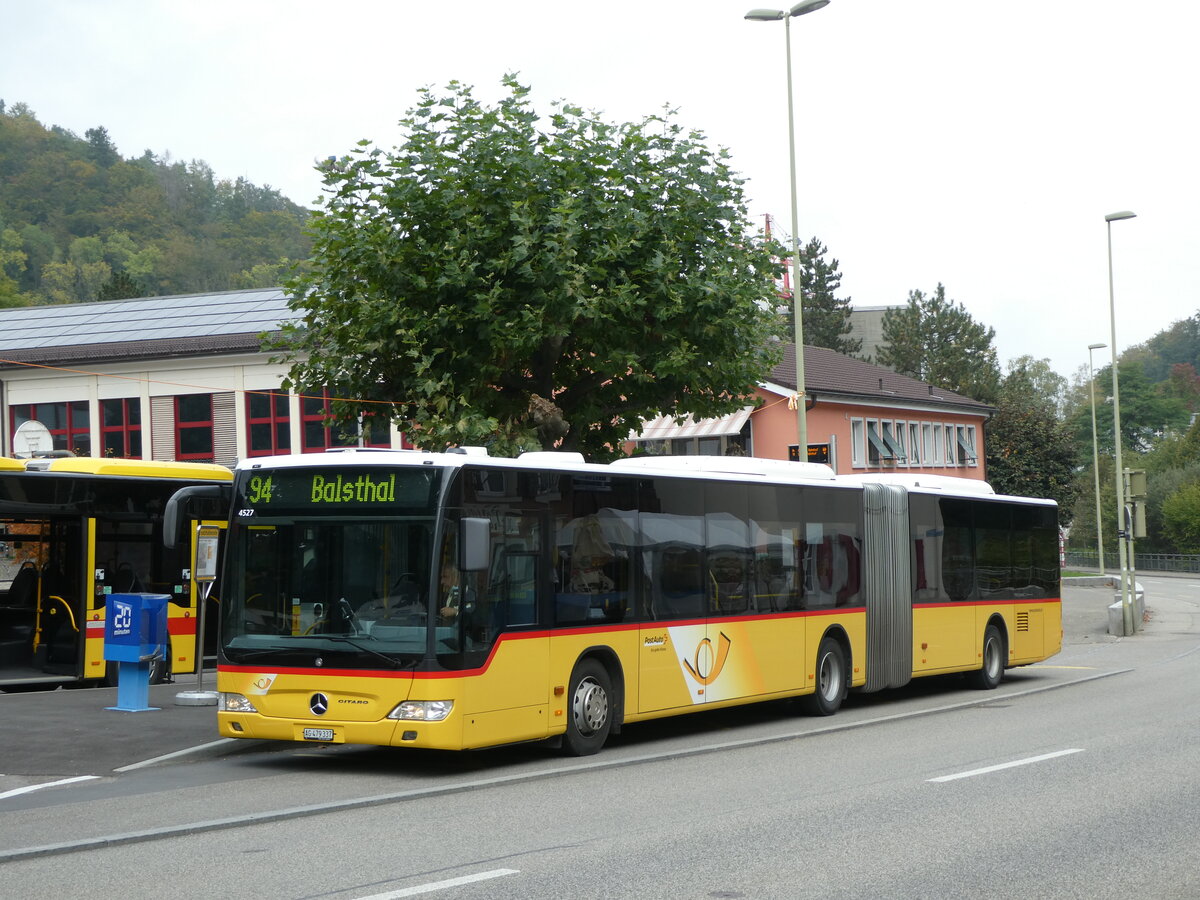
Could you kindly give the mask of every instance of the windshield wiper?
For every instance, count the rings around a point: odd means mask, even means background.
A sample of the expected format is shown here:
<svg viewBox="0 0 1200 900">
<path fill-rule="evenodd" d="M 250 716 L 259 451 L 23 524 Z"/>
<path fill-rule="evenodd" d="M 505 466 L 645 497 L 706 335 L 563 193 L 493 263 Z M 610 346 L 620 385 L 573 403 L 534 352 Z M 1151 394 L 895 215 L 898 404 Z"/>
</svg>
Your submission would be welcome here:
<svg viewBox="0 0 1200 900">
<path fill-rule="evenodd" d="M 246 648 L 226 647 L 225 652 L 228 657 L 235 653 L 240 660 L 276 655 L 293 654 L 311 649 L 304 647 L 280 647 L 253 648 Z"/>
<path fill-rule="evenodd" d="M 410 665 L 415 667 L 416 661 L 405 662 L 374 649 L 353 638 L 341 635 L 334 635 L 324 634 L 320 636 L 326 640 L 348 644 L 352 647 L 386 662 L 393 668 L 402 668 Z"/>
</svg>

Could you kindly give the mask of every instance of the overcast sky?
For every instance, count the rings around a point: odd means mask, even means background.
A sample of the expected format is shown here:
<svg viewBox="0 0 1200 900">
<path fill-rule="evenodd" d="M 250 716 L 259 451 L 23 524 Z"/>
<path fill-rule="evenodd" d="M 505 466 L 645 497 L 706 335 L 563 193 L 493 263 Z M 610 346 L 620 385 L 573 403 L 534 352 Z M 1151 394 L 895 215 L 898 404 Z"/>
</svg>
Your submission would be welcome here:
<svg viewBox="0 0 1200 900">
<path fill-rule="evenodd" d="M 929 293 L 939 283 L 980 322 L 994 328 L 1001 364 L 1024 354 L 1046 359 L 1065 377 L 1087 362 L 1087 344 L 1110 341 L 1105 214 L 1128 208 L 1139 217 L 1112 225 L 1119 350 L 1200 311 L 1200 159 L 1198 114 L 1200 7 L 1175 0 L 1050 0 L 1022 5 L 942 0 L 834 0 L 828 7 L 792 21 L 801 238 L 817 235 L 840 263 L 843 293 L 857 306 L 902 304 L 914 287 Z M 505 71 L 518 71 L 542 110 L 561 97 L 618 121 L 637 120 L 670 104 L 682 121 L 728 149 L 747 182 L 751 213 L 790 231 L 784 24 L 743 21 L 754 0 L 687 0 L 382 2 L 286 0 L 0 0 L 0 99 L 28 104 L 43 123 L 82 132 L 102 124 L 124 157 L 153 152 L 206 161 L 220 178 L 242 177 L 312 206 L 321 189 L 314 161 L 347 152 L 363 137 L 389 147 L 400 139 L 396 121 L 414 104 L 418 88 L 455 79 L 476 86 L 477 97 L 495 100 Z"/>
</svg>

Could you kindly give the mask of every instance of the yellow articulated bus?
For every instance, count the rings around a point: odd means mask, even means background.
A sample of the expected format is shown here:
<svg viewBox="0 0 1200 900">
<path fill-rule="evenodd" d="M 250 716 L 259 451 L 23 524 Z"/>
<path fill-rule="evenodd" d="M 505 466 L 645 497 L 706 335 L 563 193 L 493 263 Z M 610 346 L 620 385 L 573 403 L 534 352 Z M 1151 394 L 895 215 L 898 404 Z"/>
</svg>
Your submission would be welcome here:
<svg viewBox="0 0 1200 900">
<path fill-rule="evenodd" d="M 104 658 L 104 626 L 107 594 L 141 592 L 167 594 L 170 646 L 151 666 L 153 680 L 195 670 L 197 631 L 196 595 L 188 576 L 188 553 L 164 549 L 162 516 L 169 500 L 182 486 L 231 482 L 232 471 L 216 465 L 75 457 L 22 460 L 0 458 L 0 691 L 15 691 L 50 688 L 59 685 L 115 683 L 115 664 L 107 665 Z M 208 511 L 224 520 L 228 507 L 212 502 Z"/>
<path fill-rule="evenodd" d="M 997 496 L 982 482 L 931 476 L 846 478 L 821 465 L 748 459 L 645 457 L 588 465 L 575 453 L 530 453 L 511 460 L 483 454 L 349 451 L 313 456 L 246 460 L 235 470 L 221 613 L 218 672 L 220 734 L 228 737 L 458 749 L 558 738 L 570 754 L 594 754 L 621 727 L 638 721 L 762 700 L 797 697 L 814 714 L 833 714 L 849 689 L 871 691 L 900 686 L 919 676 L 962 671 L 977 688 L 996 688 L 1006 668 L 1033 663 L 1060 651 L 1062 631 L 1056 507 L 1052 502 Z"/>
</svg>

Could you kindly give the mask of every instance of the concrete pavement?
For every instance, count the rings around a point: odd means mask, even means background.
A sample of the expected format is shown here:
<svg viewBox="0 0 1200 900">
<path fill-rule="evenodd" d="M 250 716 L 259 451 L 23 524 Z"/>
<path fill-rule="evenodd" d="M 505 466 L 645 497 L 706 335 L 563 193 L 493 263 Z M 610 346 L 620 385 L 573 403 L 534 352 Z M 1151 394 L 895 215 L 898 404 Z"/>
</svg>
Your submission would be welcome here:
<svg viewBox="0 0 1200 900">
<path fill-rule="evenodd" d="M 216 731 L 215 706 L 182 706 L 175 703 L 176 694 L 195 690 L 195 676 L 181 676 L 177 683 L 149 687 L 150 704 L 155 710 L 136 712 L 111 710 L 117 701 L 117 688 L 106 688 L 8 694 L 0 694 L 0 716 L 4 738 L 0 745 L 0 776 L 67 776 L 81 774 L 118 774 L 127 767 L 185 761 L 262 746 L 262 742 L 222 740 Z M 1078 587 L 1069 585 L 1064 588 L 1063 622 L 1065 646 L 1122 640 L 1107 633 L 1108 606 L 1112 601 L 1112 591 L 1103 587 Z M 205 673 L 204 688 L 215 687 L 215 674 Z M 0 793 L 4 793 L 5 781 L 0 778 Z"/>
</svg>

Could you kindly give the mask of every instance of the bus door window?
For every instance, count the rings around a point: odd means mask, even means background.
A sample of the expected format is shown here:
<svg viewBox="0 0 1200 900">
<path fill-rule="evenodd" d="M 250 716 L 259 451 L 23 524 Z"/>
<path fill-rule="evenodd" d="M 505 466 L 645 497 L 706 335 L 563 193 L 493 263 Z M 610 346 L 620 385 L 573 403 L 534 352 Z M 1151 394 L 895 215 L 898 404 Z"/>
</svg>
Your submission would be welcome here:
<svg viewBox="0 0 1200 900">
<path fill-rule="evenodd" d="M 165 550 L 154 538 L 151 524 L 103 520 L 97 520 L 95 557 L 97 569 L 92 604 L 94 609 L 104 608 L 107 594 L 152 592 L 172 593 L 172 601 L 187 603 L 186 597 L 175 596 L 172 591 L 164 590 L 170 580 L 167 575 L 176 575 L 174 568 L 155 579 L 154 555 Z"/>
<path fill-rule="evenodd" d="M 64 672 L 76 672 L 79 664 L 79 644 L 83 620 L 81 551 L 84 546 L 82 520 L 73 519 L 52 521 L 48 543 L 48 558 L 42 569 L 37 619 L 35 665 Z"/>
<path fill-rule="evenodd" d="M 599 621 L 614 622 L 623 621 L 633 607 L 634 569 L 640 550 L 636 481 L 628 478 L 578 477 L 564 474 L 553 511 L 555 527 L 552 543 L 553 561 L 554 614 L 557 624 L 576 624 Z"/>
<path fill-rule="evenodd" d="M 805 565 L 805 606 L 811 608 L 825 608 L 861 606 L 861 517 L 855 492 L 810 487 L 804 491 Z"/>
<path fill-rule="evenodd" d="M 913 593 L 913 603 L 943 602 L 949 599 L 942 580 L 943 571 L 942 564 L 943 547 L 945 531 L 937 497 L 913 493 L 909 497 L 912 551 L 910 555 Z"/>
<path fill-rule="evenodd" d="M 976 580 L 981 599 L 1011 599 L 1015 597 L 1013 580 L 1014 570 L 1012 556 L 1012 508 L 1004 504 L 988 502 L 974 502 L 974 532 L 976 552 Z"/>
<path fill-rule="evenodd" d="M 975 552 L 970 501 L 946 498 L 939 501 L 944 531 L 941 560 L 942 577 L 947 595 L 951 601 L 962 601 L 978 599 L 975 568 Z"/>
<path fill-rule="evenodd" d="M 751 537 L 748 516 L 747 489 L 745 485 L 713 482 L 703 486 L 706 498 L 705 529 L 706 562 L 704 571 L 709 598 L 708 605 L 711 613 L 718 616 L 734 615 L 748 612 L 751 603 L 750 560 Z"/>
<path fill-rule="evenodd" d="M 486 632 L 485 643 L 490 644 L 506 626 L 532 624 L 537 621 L 537 561 L 540 555 L 540 528 L 538 516 L 509 512 L 502 518 L 502 533 L 492 535 L 492 563 L 488 572 L 487 586 L 476 607 L 476 615 Z"/>
<path fill-rule="evenodd" d="M 650 581 L 647 593 L 647 617 L 653 619 L 700 618 L 708 613 L 703 562 L 704 538 L 703 495 L 695 483 L 681 479 L 655 478 L 647 485 L 640 498 L 640 542 L 650 555 Z"/>
<path fill-rule="evenodd" d="M 751 486 L 748 492 L 753 546 L 753 578 L 755 606 L 759 611 L 784 611 L 802 609 L 803 553 L 803 531 L 800 521 L 801 489 L 797 487 Z"/>
</svg>

